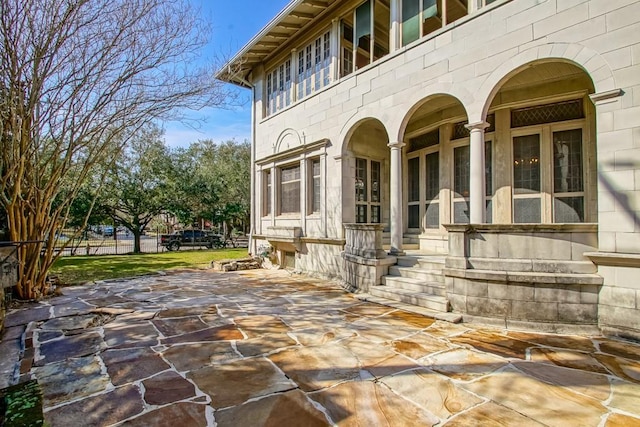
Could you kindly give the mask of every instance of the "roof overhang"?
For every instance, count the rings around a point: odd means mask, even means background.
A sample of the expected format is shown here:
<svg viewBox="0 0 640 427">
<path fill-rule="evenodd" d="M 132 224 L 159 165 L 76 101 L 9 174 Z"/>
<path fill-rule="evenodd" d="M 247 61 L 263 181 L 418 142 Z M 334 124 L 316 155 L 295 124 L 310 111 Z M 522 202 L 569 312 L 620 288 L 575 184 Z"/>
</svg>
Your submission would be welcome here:
<svg viewBox="0 0 640 427">
<path fill-rule="evenodd" d="M 215 78 L 230 83 L 247 88 L 253 87 L 247 78 L 253 68 L 266 60 L 288 41 L 299 33 L 318 17 L 326 12 L 330 5 L 339 2 L 339 0 L 293 0 L 256 35 L 233 57 L 216 73 Z"/>
</svg>

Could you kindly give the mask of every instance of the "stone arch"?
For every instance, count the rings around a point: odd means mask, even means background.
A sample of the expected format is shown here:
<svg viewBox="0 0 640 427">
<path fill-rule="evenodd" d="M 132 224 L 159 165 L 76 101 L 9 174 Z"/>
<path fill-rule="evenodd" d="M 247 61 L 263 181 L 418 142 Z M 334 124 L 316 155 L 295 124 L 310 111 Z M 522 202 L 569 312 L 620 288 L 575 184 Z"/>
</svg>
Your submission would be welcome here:
<svg viewBox="0 0 640 427">
<path fill-rule="evenodd" d="M 387 135 L 387 140 L 389 137 L 389 132 L 387 127 L 383 121 L 375 117 L 372 117 L 364 112 L 357 112 L 346 121 L 341 130 L 340 133 L 339 141 L 341 141 L 341 154 L 343 155 L 347 154 L 353 136 L 357 129 L 364 123 L 372 120 L 378 122 L 384 129 Z"/>
<path fill-rule="evenodd" d="M 406 110 L 402 116 L 398 116 L 397 126 L 398 130 L 397 137 L 398 142 L 403 140 L 407 130 L 407 127 L 414 116 L 419 110 L 427 105 L 431 101 L 438 99 L 445 99 L 449 98 L 455 100 L 459 106 L 463 109 L 466 116 L 468 117 L 465 100 L 469 100 L 469 97 L 464 96 L 464 100 L 460 98 L 461 93 L 456 93 L 452 90 L 447 91 L 439 91 L 433 92 L 424 96 L 424 92 L 422 97 L 415 96 L 414 99 L 410 100 L 411 106 Z M 451 85 L 449 85 L 449 89 L 451 89 Z"/>
<path fill-rule="evenodd" d="M 290 128 L 286 128 L 281 132 L 272 148 L 274 154 L 276 154 L 298 146 L 302 145 L 302 139 L 299 134 L 295 129 Z"/>
<path fill-rule="evenodd" d="M 554 43 L 533 47 L 518 54 L 504 62 L 489 75 L 477 92 L 477 99 L 480 104 L 476 104 L 476 108 L 469 108 L 469 122 L 475 122 L 484 120 L 493 99 L 503 84 L 529 64 L 540 64 L 546 62 L 560 61 L 572 64 L 584 70 L 591 79 L 596 93 L 609 91 L 615 89 L 615 82 L 613 74 L 607 62 L 594 50 L 577 44 L 563 43 Z"/>
</svg>

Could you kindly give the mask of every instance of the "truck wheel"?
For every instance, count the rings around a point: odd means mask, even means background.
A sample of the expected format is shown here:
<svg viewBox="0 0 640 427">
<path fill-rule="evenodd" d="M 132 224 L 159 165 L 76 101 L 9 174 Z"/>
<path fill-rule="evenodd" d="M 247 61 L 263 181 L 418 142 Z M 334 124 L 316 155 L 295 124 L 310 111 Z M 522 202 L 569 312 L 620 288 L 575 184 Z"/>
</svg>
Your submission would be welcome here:
<svg viewBox="0 0 640 427">
<path fill-rule="evenodd" d="M 170 251 L 179 250 L 180 246 L 181 245 L 177 242 L 171 242 L 167 247 L 168 250 Z"/>
</svg>

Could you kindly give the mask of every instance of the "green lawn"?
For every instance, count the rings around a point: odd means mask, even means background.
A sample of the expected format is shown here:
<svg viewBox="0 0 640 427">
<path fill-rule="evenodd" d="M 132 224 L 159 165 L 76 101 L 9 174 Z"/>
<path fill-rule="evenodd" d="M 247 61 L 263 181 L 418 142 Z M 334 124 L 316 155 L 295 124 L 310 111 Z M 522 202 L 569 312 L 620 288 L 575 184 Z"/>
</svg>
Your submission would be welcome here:
<svg viewBox="0 0 640 427">
<path fill-rule="evenodd" d="M 166 252 L 154 254 L 99 256 L 82 256 L 62 257 L 57 260 L 52 269 L 52 273 L 58 275 L 62 283 L 66 285 L 81 284 L 92 281 L 137 276 L 164 270 L 168 270 L 184 268 L 203 268 L 209 266 L 211 262 L 215 260 L 243 258 L 247 256 L 247 248 L 239 248 L 235 249 L 224 249 Z"/>
</svg>

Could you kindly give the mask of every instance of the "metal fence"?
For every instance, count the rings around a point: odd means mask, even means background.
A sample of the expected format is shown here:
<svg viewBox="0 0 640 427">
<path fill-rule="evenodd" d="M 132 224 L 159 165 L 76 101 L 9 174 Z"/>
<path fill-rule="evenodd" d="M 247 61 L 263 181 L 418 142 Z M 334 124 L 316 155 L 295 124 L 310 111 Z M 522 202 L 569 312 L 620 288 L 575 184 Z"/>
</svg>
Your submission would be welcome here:
<svg viewBox="0 0 640 427">
<path fill-rule="evenodd" d="M 115 233 L 102 233 L 104 234 L 90 232 L 79 238 L 75 238 L 70 240 L 65 240 L 65 233 L 59 236 L 59 251 L 62 256 L 110 255 L 119 255 L 130 254 L 134 252 L 134 238 L 132 234 L 124 231 L 119 231 Z M 160 234 L 148 234 L 140 236 L 140 253 L 157 253 L 166 252 L 167 248 L 161 245 Z M 248 247 L 248 239 L 244 236 L 234 237 L 226 239 L 224 246 L 228 248 L 241 247 Z M 179 250 L 204 250 L 206 246 L 200 246 L 184 245 Z M 62 242 L 66 243 L 63 248 Z"/>
</svg>

